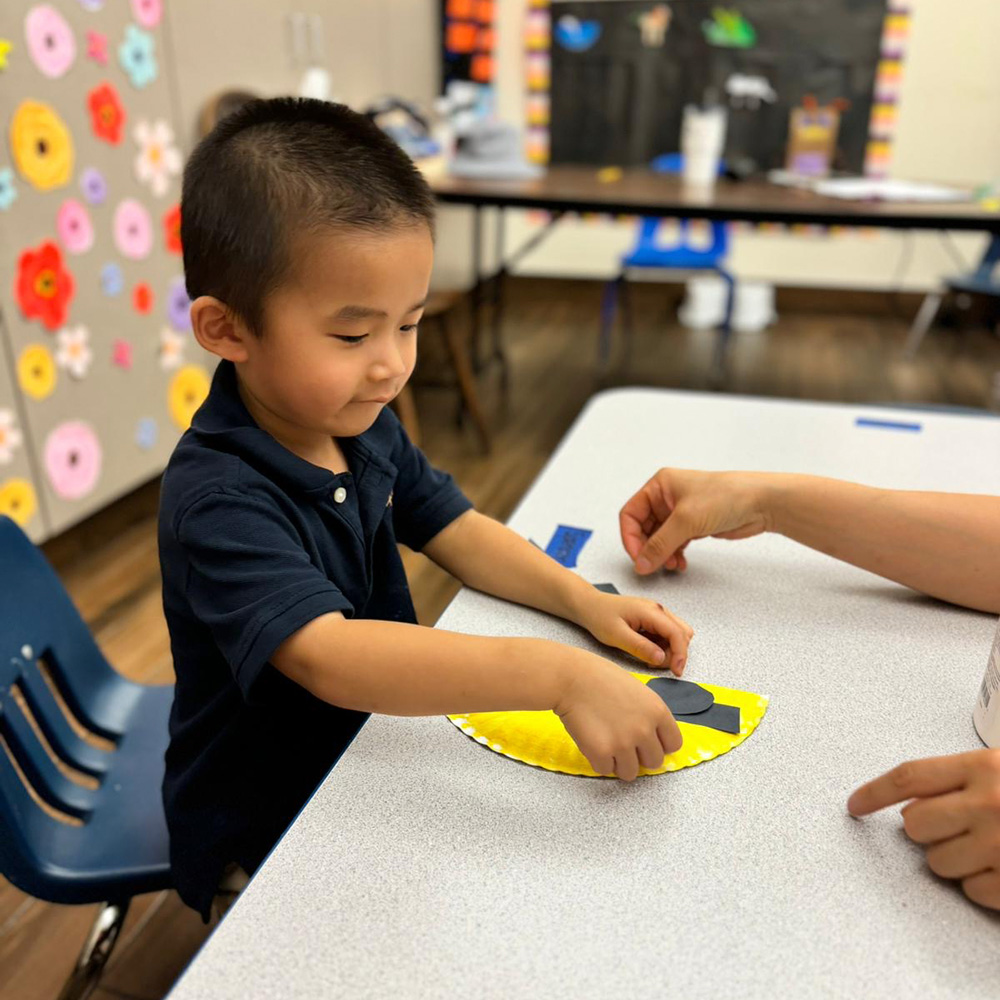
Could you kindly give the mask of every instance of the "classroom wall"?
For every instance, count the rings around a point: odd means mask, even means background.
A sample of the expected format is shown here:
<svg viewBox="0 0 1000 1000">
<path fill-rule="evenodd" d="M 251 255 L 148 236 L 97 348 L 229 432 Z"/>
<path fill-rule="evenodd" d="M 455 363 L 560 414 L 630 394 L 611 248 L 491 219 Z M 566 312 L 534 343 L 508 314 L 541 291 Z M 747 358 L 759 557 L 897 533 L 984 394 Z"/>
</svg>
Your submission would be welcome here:
<svg viewBox="0 0 1000 1000">
<path fill-rule="evenodd" d="M 434 1 L 428 0 L 214 0 L 172 0 L 167 6 L 177 72 L 178 102 L 183 120 L 190 125 L 192 138 L 199 111 L 205 99 L 223 89 L 246 88 L 267 96 L 295 92 L 303 71 L 293 65 L 289 41 L 289 15 L 295 12 L 321 15 L 325 28 L 326 64 L 332 75 L 334 97 L 357 108 L 388 92 L 406 95 L 426 105 L 436 96 L 439 76 Z"/>
<path fill-rule="evenodd" d="M 321 14 L 325 24 L 327 58 L 336 95 L 356 107 L 388 91 L 428 104 L 438 90 L 438 0 L 212 0 L 173 0 L 167 6 L 178 71 L 178 105 L 192 135 L 200 103 L 220 89 L 242 85 L 266 94 L 291 92 L 302 72 L 292 66 L 288 46 L 288 15 L 295 10 Z M 915 0 L 894 159 L 895 176 L 967 183 L 1000 177 L 1000 60 L 995 59 L 995 39 L 1000 36 L 1000 4 L 993 0 L 963 0 L 961 19 L 947 0 Z M 731 264 L 739 276 L 795 285 L 925 289 L 956 267 L 953 251 L 972 262 L 983 244 L 980 237 L 956 235 L 951 248 L 936 234 L 873 233 L 824 238 L 781 234 L 741 234 L 736 240 Z M 632 243 L 633 227 L 609 222 L 583 223 L 564 221 L 544 244 L 521 264 L 519 273 L 604 278 L 614 272 L 617 258 Z M 499 111 L 507 121 L 520 122 L 523 108 L 522 39 L 524 0 L 498 0 L 497 95 Z M 446 208 L 441 211 L 435 286 L 466 286 L 471 280 L 470 240 L 471 214 L 468 209 Z M 509 212 L 507 246 L 513 249 L 536 228 L 524 213 Z M 487 219 L 487 262 L 494 244 Z"/>
<path fill-rule="evenodd" d="M 892 171 L 896 177 L 974 184 L 1000 177 L 1000 61 L 996 57 L 996 38 L 1000 37 L 1000 4 L 993 0 L 962 0 L 960 11 L 947 0 L 913 0 L 914 14 L 904 73 L 900 115 Z M 956 268 L 955 252 L 966 261 L 975 262 L 984 242 L 980 236 L 955 234 L 950 245 L 936 233 L 903 234 L 880 232 L 826 238 L 785 234 L 741 234 L 736 238 L 730 264 L 739 276 L 787 285 L 927 289 Z M 585 223 L 566 220 L 518 269 L 519 273 L 604 278 L 614 272 L 617 258 L 632 243 L 634 228 L 610 222 Z M 497 88 L 500 115 L 509 121 L 520 121 L 523 109 L 522 29 L 524 0 L 498 0 L 499 20 Z M 467 280 L 468 233 L 454 214 L 442 228 L 440 272 L 455 281 Z M 537 228 L 522 212 L 508 214 L 508 247 L 516 247 Z"/>
</svg>

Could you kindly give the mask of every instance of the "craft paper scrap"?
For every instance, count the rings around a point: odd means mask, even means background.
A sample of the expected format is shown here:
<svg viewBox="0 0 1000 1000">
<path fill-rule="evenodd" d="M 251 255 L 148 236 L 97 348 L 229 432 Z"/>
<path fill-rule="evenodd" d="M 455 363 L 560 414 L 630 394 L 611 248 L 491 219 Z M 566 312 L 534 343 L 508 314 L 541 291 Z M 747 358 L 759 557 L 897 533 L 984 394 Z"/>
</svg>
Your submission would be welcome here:
<svg viewBox="0 0 1000 1000">
<path fill-rule="evenodd" d="M 576 566 L 578 557 L 582 549 L 592 534 L 591 530 L 560 525 L 556 529 L 545 550 L 547 554 L 566 567 L 571 568 Z"/>
</svg>

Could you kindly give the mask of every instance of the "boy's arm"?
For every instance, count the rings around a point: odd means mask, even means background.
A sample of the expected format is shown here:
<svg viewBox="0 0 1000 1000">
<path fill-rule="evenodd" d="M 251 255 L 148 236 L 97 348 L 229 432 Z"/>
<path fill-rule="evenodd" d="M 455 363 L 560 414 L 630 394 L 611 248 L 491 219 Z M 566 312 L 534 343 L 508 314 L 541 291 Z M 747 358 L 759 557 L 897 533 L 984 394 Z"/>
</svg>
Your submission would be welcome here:
<svg viewBox="0 0 1000 1000">
<path fill-rule="evenodd" d="M 688 642 L 694 632 L 682 621 L 653 601 L 604 594 L 504 525 L 471 509 L 440 531 L 423 549 L 426 555 L 469 587 L 567 619 L 587 629 L 601 641 L 626 651 L 645 662 L 655 665 L 670 665 L 678 675 L 686 662 Z M 669 662 L 664 655 L 669 646 Z"/>
<path fill-rule="evenodd" d="M 333 612 L 314 619 L 283 642 L 271 656 L 273 666 L 323 701 L 350 709 L 404 716 L 499 710 L 554 710 L 595 771 L 632 780 L 641 767 L 659 768 L 665 754 L 678 750 L 683 740 L 665 703 L 649 688 L 601 657 L 583 650 L 544 640 L 477 637 L 403 623 L 346 618 Z"/>
</svg>

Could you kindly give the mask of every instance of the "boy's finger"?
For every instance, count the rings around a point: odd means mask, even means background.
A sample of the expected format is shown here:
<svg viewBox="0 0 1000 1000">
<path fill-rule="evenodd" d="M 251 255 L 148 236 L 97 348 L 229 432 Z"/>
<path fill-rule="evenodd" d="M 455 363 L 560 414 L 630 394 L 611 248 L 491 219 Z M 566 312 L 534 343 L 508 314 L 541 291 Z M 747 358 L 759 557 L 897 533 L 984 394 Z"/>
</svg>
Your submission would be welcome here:
<svg viewBox="0 0 1000 1000">
<path fill-rule="evenodd" d="M 677 752 L 681 747 L 683 743 L 683 737 L 679 728 L 672 716 L 668 721 L 663 722 L 657 727 L 657 731 L 661 745 L 665 754 L 669 754 Z"/>
<path fill-rule="evenodd" d="M 614 760 L 614 772 L 619 779 L 626 781 L 633 781 L 638 776 L 639 766 L 638 756 L 634 748 L 630 751 L 626 750 L 622 751 L 615 755 Z"/>
<path fill-rule="evenodd" d="M 966 798 L 961 791 L 913 801 L 902 810 L 904 828 L 910 839 L 919 844 L 932 844 L 958 836 L 969 830 L 970 818 L 964 805 Z"/>
<path fill-rule="evenodd" d="M 900 802 L 953 792 L 965 786 L 969 763 L 969 754 L 958 754 L 907 762 L 902 764 L 857 789 L 850 797 L 847 804 L 848 811 L 855 816 L 863 816 Z"/>
<path fill-rule="evenodd" d="M 638 759 L 642 767 L 648 770 L 655 770 L 662 766 L 665 754 L 657 732 L 654 731 L 649 739 L 645 740 L 638 748 Z"/>
<path fill-rule="evenodd" d="M 621 649 L 645 663 L 655 666 L 664 666 L 667 658 L 665 650 L 654 641 L 642 635 L 623 622 L 623 628 L 620 638 L 616 643 Z"/>
<path fill-rule="evenodd" d="M 652 611 L 642 611 L 640 618 L 640 627 L 647 632 L 657 635 L 668 642 L 670 647 L 670 665 L 672 670 L 679 675 L 687 659 L 689 641 L 692 633 L 686 623 L 665 611 L 657 609 Z"/>
<path fill-rule="evenodd" d="M 990 868 L 990 849 L 972 834 L 965 834 L 954 839 L 929 847 L 926 851 L 926 860 L 931 870 L 942 878 L 957 879 L 973 876 Z"/>
</svg>

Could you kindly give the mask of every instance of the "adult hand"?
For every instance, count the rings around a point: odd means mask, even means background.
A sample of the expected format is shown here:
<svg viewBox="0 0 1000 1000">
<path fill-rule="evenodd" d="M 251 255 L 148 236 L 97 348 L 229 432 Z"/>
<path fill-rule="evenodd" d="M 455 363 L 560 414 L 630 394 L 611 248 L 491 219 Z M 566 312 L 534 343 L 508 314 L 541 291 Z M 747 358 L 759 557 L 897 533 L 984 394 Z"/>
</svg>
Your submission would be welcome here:
<svg viewBox="0 0 1000 1000">
<path fill-rule="evenodd" d="M 732 539 L 747 538 L 767 530 L 769 526 L 764 506 L 765 487 L 770 477 L 766 474 L 733 472 L 716 473 L 674 469 L 660 469 L 620 510 L 620 526 L 622 542 L 638 573 L 646 575 L 660 568 L 683 571 L 688 566 L 684 550 L 690 541 L 707 536 Z"/>
<path fill-rule="evenodd" d="M 924 846 L 928 865 L 938 876 L 961 881 L 963 891 L 969 899 L 986 907 L 1000 909 L 1000 749 L 986 749 L 904 763 L 856 790 L 848 800 L 848 811 L 858 818 L 900 802 L 909 801 L 902 811 L 904 829 L 911 840 Z"/>
</svg>

